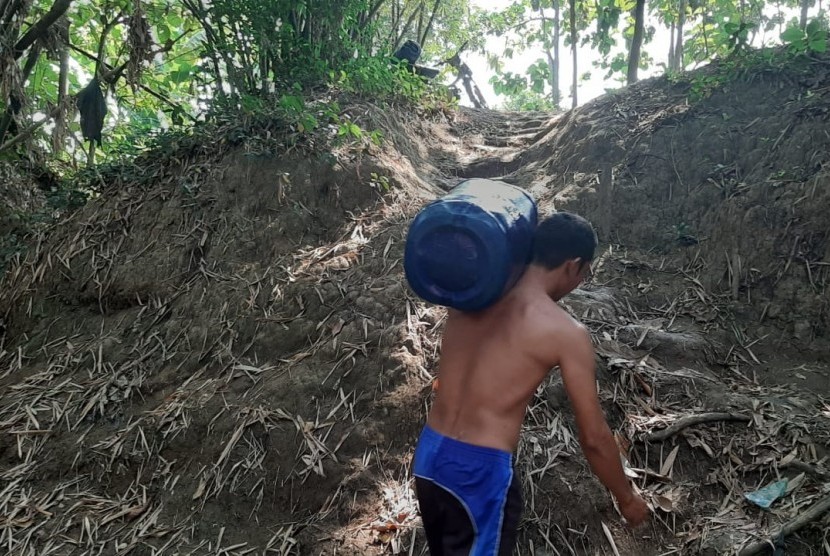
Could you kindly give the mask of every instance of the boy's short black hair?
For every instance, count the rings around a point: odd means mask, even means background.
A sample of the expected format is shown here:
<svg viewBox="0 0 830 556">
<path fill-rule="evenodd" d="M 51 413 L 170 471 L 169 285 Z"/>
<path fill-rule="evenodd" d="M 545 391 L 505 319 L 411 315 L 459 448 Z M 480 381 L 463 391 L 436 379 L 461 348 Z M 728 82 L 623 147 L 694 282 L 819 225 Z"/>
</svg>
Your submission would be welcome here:
<svg viewBox="0 0 830 556">
<path fill-rule="evenodd" d="M 595 249 L 597 245 L 597 237 L 591 224 L 585 218 L 568 212 L 561 211 L 554 213 L 538 224 L 535 232 L 531 263 L 552 270 L 558 267 L 568 260 L 580 258 L 583 263 L 589 263 L 593 260 Z"/>
</svg>

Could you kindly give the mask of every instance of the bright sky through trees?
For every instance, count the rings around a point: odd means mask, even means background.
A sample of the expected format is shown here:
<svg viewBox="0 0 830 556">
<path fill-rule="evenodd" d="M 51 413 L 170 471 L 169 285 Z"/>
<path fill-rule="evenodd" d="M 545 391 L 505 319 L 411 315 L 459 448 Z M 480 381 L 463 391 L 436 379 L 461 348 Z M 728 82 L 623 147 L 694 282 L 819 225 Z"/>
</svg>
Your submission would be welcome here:
<svg viewBox="0 0 830 556">
<path fill-rule="evenodd" d="M 578 100 L 580 105 L 605 93 L 607 89 L 623 87 L 625 75 L 619 73 L 609 80 L 605 79 L 606 70 L 595 66 L 600 59 L 600 53 L 589 45 L 581 45 L 578 49 L 578 71 L 581 78 L 578 88 Z M 648 69 L 640 71 L 640 79 L 662 74 L 665 70 L 669 49 L 670 33 L 668 28 L 656 20 L 653 15 L 647 15 L 646 26 L 654 30 L 653 38 L 642 47 L 653 60 Z M 479 53 L 468 53 L 465 60 L 472 70 L 474 78 L 486 99 L 490 107 L 496 107 L 504 101 L 504 97 L 497 96 L 488 80 L 494 74 L 488 65 L 487 56 Z M 570 89 L 571 85 L 572 62 L 569 46 L 562 45 L 560 74 L 561 78 L 562 107 L 568 108 L 571 103 Z M 508 65 L 513 73 L 523 73 L 530 64 L 544 56 L 540 49 L 531 48 L 516 54 Z M 471 5 L 487 11 L 504 10 L 512 4 L 514 0 L 470 0 Z M 505 37 L 488 36 L 486 46 L 489 53 L 499 55 L 504 52 Z M 757 33 L 753 46 L 776 44 L 781 42 L 776 32 L 762 32 Z M 798 10 L 783 8 L 786 19 L 798 16 Z M 612 53 L 625 52 L 626 45 L 619 41 Z M 776 12 L 777 8 L 770 4 L 765 11 L 769 16 Z M 821 8 L 817 5 L 811 9 L 811 16 L 816 15 Z M 466 99 L 462 98 L 462 104 L 470 104 Z"/>
</svg>

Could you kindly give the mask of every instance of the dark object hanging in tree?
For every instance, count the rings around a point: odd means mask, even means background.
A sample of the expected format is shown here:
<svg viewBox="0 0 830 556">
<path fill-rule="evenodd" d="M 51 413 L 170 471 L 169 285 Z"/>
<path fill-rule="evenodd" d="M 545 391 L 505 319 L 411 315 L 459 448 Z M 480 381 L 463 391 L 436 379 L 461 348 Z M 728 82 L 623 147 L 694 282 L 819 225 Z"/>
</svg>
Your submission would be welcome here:
<svg viewBox="0 0 830 556">
<path fill-rule="evenodd" d="M 77 96 L 76 104 L 80 113 L 80 119 L 83 138 L 90 141 L 92 148 L 96 142 L 100 146 L 102 143 L 102 130 L 107 110 L 105 99 L 101 89 L 97 76 L 91 80 L 89 84 L 80 91 Z"/>
<path fill-rule="evenodd" d="M 407 64 L 412 70 L 416 74 L 427 79 L 433 79 L 439 74 L 439 70 L 433 68 L 429 68 L 416 64 L 422 52 L 421 46 L 415 41 L 410 39 L 405 42 L 393 55 L 393 57 Z"/>
<path fill-rule="evenodd" d="M 413 66 L 417 63 L 422 51 L 421 47 L 415 40 L 408 40 L 392 55 L 397 59 L 408 62 L 409 66 Z"/>
</svg>

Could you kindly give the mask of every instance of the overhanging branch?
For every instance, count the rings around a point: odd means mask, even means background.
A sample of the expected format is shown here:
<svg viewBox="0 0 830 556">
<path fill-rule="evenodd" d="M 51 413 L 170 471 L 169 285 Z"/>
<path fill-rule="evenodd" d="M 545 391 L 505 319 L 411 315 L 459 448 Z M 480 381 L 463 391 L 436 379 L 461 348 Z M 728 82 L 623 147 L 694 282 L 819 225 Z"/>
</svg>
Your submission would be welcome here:
<svg viewBox="0 0 830 556">
<path fill-rule="evenodd" d="M 183 110 L 181 106 L 162 94 L 149 88 L 145 85 L 139 84 L 139 88 L 148 94 L 178 111 L 190 120 L 195 122 L 196 118 L 190 114 Z M 100 64 L 101 67 L 105 69 L 108 76 L 120 76 L 120 71 L 124 71 L 121 67 L 115 68 L 104 62 L 100 62 L 97 56 L 71 44 L 68 46 L 73 50 L 93 61 Z"/>
<path fill-rule="evenodd" d="M 13 54 L 14 59 L 18 60 L 23 54 L 36 40 L 45 36 L 48 29 L 58 19 L 65 14 L 73 0 L 57 0 L 50 9 L 44 16 L 28 29 L 26 33 L 18 40 L 14 47 Z"/>
</svg>

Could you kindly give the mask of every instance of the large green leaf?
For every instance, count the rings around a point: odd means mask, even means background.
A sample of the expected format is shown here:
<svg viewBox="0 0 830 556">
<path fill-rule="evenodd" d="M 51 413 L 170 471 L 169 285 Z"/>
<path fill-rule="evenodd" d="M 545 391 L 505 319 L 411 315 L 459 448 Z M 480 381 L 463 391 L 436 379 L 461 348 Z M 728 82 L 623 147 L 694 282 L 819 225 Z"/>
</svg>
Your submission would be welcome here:
<svg viewBox="0 0 830 556">
<path fill-rule="evenodd" d="M 796 41 L 800 40 L 804 38 L 804 32 L 798 27 L 788 27 L 781 35 L 781 40 L 787 43 L 792 43 Z"/>
<path fill-rule="evenodd" d="M 820 53 L 826 52 L 828 47 L 827 40 L 827 35 L 825 31 L 823 34 L 819 34 L 808 43 L 808 48 L 812 51 Z"/>
<path fill-rule="evenodd" d="M 184 83 L 189 80 L 193 72 L 194 68 L 192 65 L 187 62 L 180 62 L 175 70 L 172 74 L 172 79 L 174 83 Z"/>
</svg>

